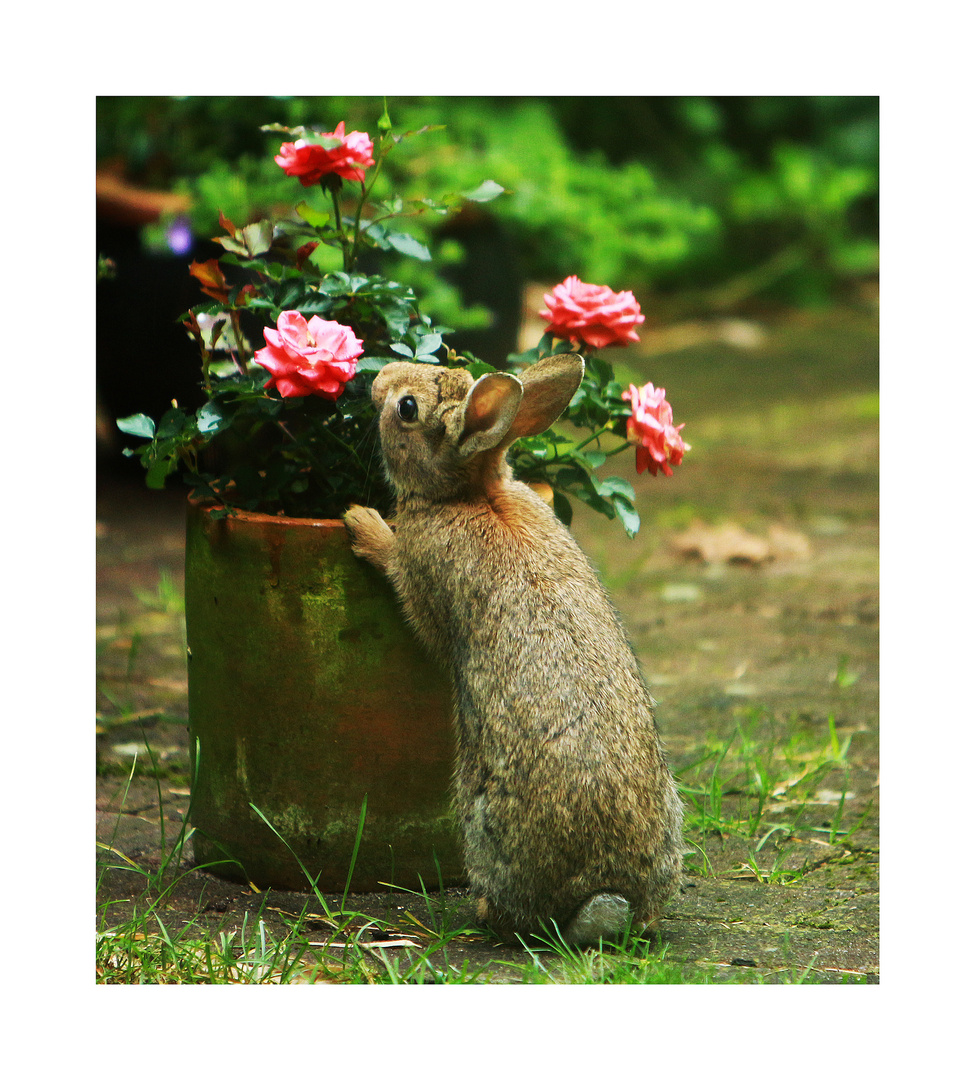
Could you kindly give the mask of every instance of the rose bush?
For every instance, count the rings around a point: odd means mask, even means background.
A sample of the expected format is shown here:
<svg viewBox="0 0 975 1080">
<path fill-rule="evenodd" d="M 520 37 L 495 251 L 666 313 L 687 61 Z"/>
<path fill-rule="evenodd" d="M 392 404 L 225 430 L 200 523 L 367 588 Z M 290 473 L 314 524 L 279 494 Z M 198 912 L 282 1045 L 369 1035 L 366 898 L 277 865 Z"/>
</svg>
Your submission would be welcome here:
<svg viewBox="0 0 975 1080">
<path fill-rule="evenodd" d="M 612 345 L 621 345 L 640 341 L 635 328 L 646 320 L 632 292 L 615 293 L 609 287 L 585 283 L 573 275 L 554 287 L 551 294 L 545 294 L 546 307 L 539 313 L 548 320 L 547 331 L 559 338 L 583 342 L 597 349 Z"/>
<path fill-rule="evenodd" d="M 299 397 L 311 394 L 334 400 L 341 394 L 346 383 L 355 376 L 356 360 L 363 352 L 362 343 L 348 326 L 314 316 L 308 321 L 297 311 L 285 311 L 278 317 L 276 330 L 266 328 L 262 330 L 267 346 L 255 353 L 254 361 L 271 373 L 271 378 L 264 384 L 265 388 L 273 386 L 282 397 Z"/>
<path fill-rule="evenodd" d="M 298 178 L 303 186 L 310 186 L 319 182 L 325 175 L 334 174 L 340 178 L 361 183 L 364 179 L 363 169 L 375 164 L 372 154 L 374 145 L 368 134 L 356 131 L 346 134 L 344 120 L 337 125 L 334 132 L 325 133 L 320 136 L 321 142 L 304 139 L 283 143 L 274 159 L 287 175 Z"/>
<path fill-rule="evenodd" d="M 671 466 L 679 465 L 688 446 L 684 442 L 680 434 L 685 424 L 674 427 L 672 408 L 665 398 L 665 390 L 648 383 L 639 388 L 631 384 L 628 390 L 621 395 L 624 400 L 630 401 L 633 413 L 627 422 L 627 433 L 629 441 L 636 444 L 636 467 L 639 474 L 648 470 L 656 477 L 659 468 L 666 475 L 672 475 Z"/>
<path fill-rule="evenodd" d="M 296 517 L 337 518 L 355 501 L 388 513 L 391 501 L 377 444 L 371 386 L 377 372 L 394 359 L 466 368 L 475 378 L 496 369 L 469 353 L 459 354 L 443 341 L 449 331 L 422 313 L 413 290 L 378 273 L 364 275 L 356 269 L 362 252 L 372 249 L 374 260 L 387 251 L 429 261 L 431 253 L 414 234 L 391 227 L 390 221 L 427 212 L 443 216 L 502 195 L 504 189 L 489 179 L 467 192 L 408 201 L 393 195 L 378 200 L 372 193 L 386 157 L 399 142 L 427 130 L 395 134 L 384 110 L 376 143 L 365 132 L 346 132 L 342 121 L 331 132 L 269 124 L 261 130 L 287 135 L 274 160 L 307 189 L 318 181 L 325 206 L 300 201 L 292 214 L 239 227 L 220 213 L 222 257 L 191 264 L 190 271 L 207 299 L 184 314 L 182 323 L 199 348 L 205 404 L 194 410 L 175 403 L 157 422 L 141 413 L 118 420 L 118 428 L 145 441 L 123 452 L 141 457 L 150 487 L 161 488 L 172 473 L 181 472 L 193 496 L 224 504 L 217 513 L 253 510 Z M 633 294 L 582 282 L 572 275 L 546 295 L 548 327 L 537 347 L 506 359 L 515 373 L 546 355 L 573 349 L 586 357 L 586 374 L 559 427 L 516 441 L 509 454 L 517 478 L 550 486 L 556 514 L 569 524 L 573 497 L 621 524 L 631 536 L 640 529 L 632 484 L 622 477 L 598 475 L 607 460 L 637 444 L 637 469 L 669 475 L 687 448 L 660 389 L 624 390 L 611 369 L 593 350 L 638 341 L 636 329 L 645 319 Z M 316 262 L 320 246 L 340 251 L 343 270 L 321 273 Z"/>
</svg>

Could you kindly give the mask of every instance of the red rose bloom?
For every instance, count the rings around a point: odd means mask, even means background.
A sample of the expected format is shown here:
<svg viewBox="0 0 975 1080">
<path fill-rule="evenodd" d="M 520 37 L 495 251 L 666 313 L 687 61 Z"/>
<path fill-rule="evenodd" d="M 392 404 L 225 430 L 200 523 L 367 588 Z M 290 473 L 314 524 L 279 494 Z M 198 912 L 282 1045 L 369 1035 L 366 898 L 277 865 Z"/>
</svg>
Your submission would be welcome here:
<svg viewBox="0 0 975 1080">
<path fill-rule="evenodd" d="M 308 143 L 304 140 L 282 144 L 279 154 L 274 159 L 284 170 L 287 175 L 297 177 L 303 186 L 310 186 L 316 183 L 325 175 L 333 173 L 344 179 L 362 182 L 364 178 L 363 168 L 376 164 L 372 156 L 373 144 L 366 133 L 355 131 L 346 134 L 343 120 L 332 133 L 323 133 L 323 138 L 340 140 L 340 144 L 332 148 L 327 148 L 316 143 Z"/>
<path fill-rule="evenodd" d="M 581 282 L 576 276 L 570 276 L 544 297 L 547 307 L 539 313 L 550 322 L 545 332 L 552 332 L 558 338 L 580 340 L 596 349 L 611 345 L 622 345 L 640 340 L 634 328 L 646 321 L 632 292 L 614 293 L 610 288 Z"/>
<path fill-rule="evenodd" d="M 344 386 L 355 374 L 356 360 L 363 352 L 362 343 L 348 326 L 314 316 L 308 321 L 297 311 L 285 311 L 277 319 L 277 331 L 266 327 L 263 333 L 268 346 L 255 353 L 255 361 L 272 374 L 265 387 L 274 386 L 283 398 L 315 395 L 334 400 L 342 393 Z"/>
<path fill-rule="evenodd" d="M 679 465 L 686 450 L 691 449 L 680 436 L 684 423 L 674 428 L 672 408 L 665 398 L 665 389 L 659 388 L 655 389 L 652 383 L 648 383 L 640 389 L 631 384 L 629 390 L 622 394 L 622 398 L 631 402 L 633 416 L 627 420 L 627 434 L 629 441 L 636 444 L 636 465 L 638 474 L 648 470 L 655 476 L 661 469 L 668 476 L 672 475 L 671 465 Z"/>
</svg>

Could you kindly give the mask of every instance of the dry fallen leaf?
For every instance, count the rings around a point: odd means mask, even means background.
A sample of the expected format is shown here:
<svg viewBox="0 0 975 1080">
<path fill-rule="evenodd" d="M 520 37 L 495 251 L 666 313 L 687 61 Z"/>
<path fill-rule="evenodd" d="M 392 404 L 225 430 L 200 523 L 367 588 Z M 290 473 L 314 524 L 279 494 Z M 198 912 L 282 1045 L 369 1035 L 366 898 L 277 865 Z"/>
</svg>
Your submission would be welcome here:
<svg viewBox="0 0 975 1080">
<path fill-rule="evenodd" d="M 768 542 L 731 523 L 718 526 L 709 526 L 696 521 L 688 530 L 672 539 L 672 545 L 678 553 L 686 557 L 697 558 L 709 563 L 730 562 L 763 563 L 772 556 Z"/>
<path fill-rule="evenodd" d="M 800 560 L 808 560 L 812 555 L 812 549 L 809 539 L 802 533 L 795 530 L 791 530 L 777 524 L 769 526 L 769 540 L 770 552 L 773 558 L 779 560 L 793 559 Z"/>
<path fill-rule="evenodd" d="M 696 520 L 686 531 L 672 538 L 671 544 L 676 553 L 684 557 L 698 559 L 710 564 L 726 562 L 760 565 L 773 560 L 808 559 L 812 553 L 811 546 L 805 535 L 776 524 L 770 525 L 768 539 L 756 535 L 733 523 L 711 526 Z"/>
</svg>

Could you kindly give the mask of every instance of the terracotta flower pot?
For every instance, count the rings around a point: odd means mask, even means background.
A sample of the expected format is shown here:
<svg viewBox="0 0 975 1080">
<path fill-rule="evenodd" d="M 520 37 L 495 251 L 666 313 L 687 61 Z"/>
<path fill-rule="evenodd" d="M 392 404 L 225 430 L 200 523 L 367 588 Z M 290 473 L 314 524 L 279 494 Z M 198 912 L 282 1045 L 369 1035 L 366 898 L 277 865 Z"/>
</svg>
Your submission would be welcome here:
<svg viewBox="0 0 975 1080">
<path fill-rule="evenodd" d="M 385 579 L 353 554 L 341 521 L 283 518 L 243 512 L 216 520 L 209 507 L 189 504 L 186 553 L 186 624 L 189 659 L 189 720 L 194 774 L 191 819 L 196 860 L 203 865 L 230 857 L 212 872 L 265 887 L 309 889 L 299 859 L 324 892 L 345 889 L 364 797 L 367 808 L 351 889 L 370 890 L 385 882 L 416 889 L 420 879 L 429 886 L 463 882 L 463 867 L 450 800 L 454 746 L 447 678 L 416 644 Z"/>
</svg>

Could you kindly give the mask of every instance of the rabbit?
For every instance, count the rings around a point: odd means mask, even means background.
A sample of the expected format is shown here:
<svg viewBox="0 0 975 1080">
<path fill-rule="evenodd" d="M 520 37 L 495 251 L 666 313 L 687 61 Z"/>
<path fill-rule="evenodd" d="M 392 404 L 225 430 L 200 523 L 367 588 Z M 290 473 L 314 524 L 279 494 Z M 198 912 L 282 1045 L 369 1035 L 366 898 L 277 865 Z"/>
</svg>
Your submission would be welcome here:
<svg viewBox="0 0 975 1080">
<path fill-rule="evenodd" d="M 545 431 L 565 409 L 584 377 L 584 359 L 574 353 L 540 359 L 518 377 L 498 371 L 474 379 L 467 371 L 411 362 L 391 362 L 378 373 L 373 388 L 385 468 L 397 500 L 392 529 L 375 510 L 353 504 L 344 517 L 354 552 L 386 573 L 417 636 L 452 674 L 457 748 L 454 797 L 468 876 L 479 920 L 511 944 L 555 931 L 566 944 L 580 947 L 657 927 L 665 902 L 679 889 L 682 863 L 682 806 L 658 736 L 654 705 L 621 622 L 591 565 L 547 503 L 527 485 L 514 479 L 505 452 L 517 438 Z"/>
</svg>

